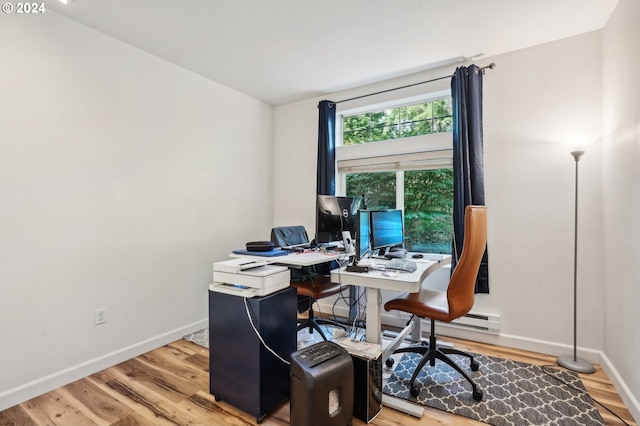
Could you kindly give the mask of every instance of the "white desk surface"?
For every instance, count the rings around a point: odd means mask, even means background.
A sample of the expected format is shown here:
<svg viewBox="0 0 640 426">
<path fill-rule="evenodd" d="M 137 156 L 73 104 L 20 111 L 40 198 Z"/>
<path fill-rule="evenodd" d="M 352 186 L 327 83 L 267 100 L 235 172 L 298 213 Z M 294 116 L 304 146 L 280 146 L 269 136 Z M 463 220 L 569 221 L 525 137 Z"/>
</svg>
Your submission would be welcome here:
<svg viewBox="0 0 640 426">
<path fill-rule="evenodd" d="M 343 284 L 360 286 L 361 287 L 412 292 L 417 292 L 425 278 L 436 269 L 442 266 L 439 261 L 422 260 L 415 262 L 417 266 L 417 270 L 411 273 L 405 272 L 396 272 L 389 276 L 385 275 L 388 271 L 376 269 L 370 269 L 368 273 L 347 272 L 345 267 L 335 269 L 331 271 L 331 277 L 333 282 L 339 282 Z M 379 261 L 382 266 L 386 261 Z"/>
<path fill-rule="evenodd" d="M 293 266 L 311 266 L 343 258 L 347 255 L 343 252 L 326 252 L 315 251 L 311 252 L 305 252 L 293 253 L 285 255 L 268 257 L 264 256 L 254 256 L 242 254 L 231 253 L 229 257 L 238 258 L 249 258 L 258 261 L 265 261 L 269 263 L 274 263 Z"/>
<path fill-rule="evenodd" d="M 347 272 L 345 267 L 332 270 L 331 275 L 332 282 L 337 282 L 347 285 L 353 285 L 366 288 L 367 295 L 366 316 L 366 342 L 381 343 L 381 297 L 380 290 L 393 290 L 405 292 L 418 292 L 427 276 L 436 270 L 450 262 L 451 258 L 449 256 L 439 260 L 416 259 L 417 270 L 412 273 L 398 272 L 392 276 L 383 275 L 384 271 L 373 269 L 366 273 Z"/>
</svg>

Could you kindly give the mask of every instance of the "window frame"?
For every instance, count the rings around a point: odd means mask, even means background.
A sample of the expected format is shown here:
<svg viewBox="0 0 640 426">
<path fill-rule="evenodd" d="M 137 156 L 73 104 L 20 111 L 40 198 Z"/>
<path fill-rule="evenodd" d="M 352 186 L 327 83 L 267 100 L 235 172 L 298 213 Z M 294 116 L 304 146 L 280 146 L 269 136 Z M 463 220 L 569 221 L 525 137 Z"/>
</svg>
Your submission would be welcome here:
<svg viewBox="0 0 640 426">
<path fill-rule="evenodd" d="M 375 141 L 347 146 L 343 145 L 343 135 L 344 117 L 363 114 L 438 100 L 451 97 L 451 91 L 449 89 L 383 102 L 374 103 L 363 106 L 337 111 L 339 124 L 336 128 L 336 193 L 341 194 L 346 194 L 346 173 L 358 173 L 392 171 L 396 171 L 396 190 L 397 206 L 404 208 L 404 170 L 425 170 L 452 167 L 453 163 L 453 139 L 452 132 L 446 132 L 379 141 Z"/>
</svg>

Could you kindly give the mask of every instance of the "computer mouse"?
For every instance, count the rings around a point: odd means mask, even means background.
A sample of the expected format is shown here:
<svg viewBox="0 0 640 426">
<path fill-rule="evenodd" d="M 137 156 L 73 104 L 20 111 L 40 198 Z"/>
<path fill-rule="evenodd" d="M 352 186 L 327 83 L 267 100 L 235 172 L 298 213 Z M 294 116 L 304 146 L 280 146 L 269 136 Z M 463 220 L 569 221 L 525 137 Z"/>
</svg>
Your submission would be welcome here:
<svg viewBox="0 0 640 426">
<path fill-rule="evenodd" d="M 415 255 L 414 253 L 411 257 L 415 259 L 420 259 L 424 257 L 423 254 L 417 253 Z"/>
</svg>

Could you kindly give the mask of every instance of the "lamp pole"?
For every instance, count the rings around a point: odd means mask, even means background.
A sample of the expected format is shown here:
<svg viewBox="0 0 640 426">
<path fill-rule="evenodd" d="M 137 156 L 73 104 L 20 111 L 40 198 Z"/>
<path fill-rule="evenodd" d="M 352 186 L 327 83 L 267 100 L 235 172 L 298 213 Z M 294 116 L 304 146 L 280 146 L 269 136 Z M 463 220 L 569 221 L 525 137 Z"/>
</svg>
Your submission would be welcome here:
<svg viewBox="0 0 640 426">
<path fill-rule="evenodd" d="M 577 242 L 578 228 L 578 163 L 584 152 L 580 150 L 570 152 L 575 161 L 575 196 L 574 221 L 574 303 L 573 352 L 573 356 L 564 355 L 557 357 L 557 363 L 561 366 L 573 371 L 581 373 L 592 373 L 596 370 L 590 363 L 577 357 L 577 250 L 578 246 Z"/>
</svg>

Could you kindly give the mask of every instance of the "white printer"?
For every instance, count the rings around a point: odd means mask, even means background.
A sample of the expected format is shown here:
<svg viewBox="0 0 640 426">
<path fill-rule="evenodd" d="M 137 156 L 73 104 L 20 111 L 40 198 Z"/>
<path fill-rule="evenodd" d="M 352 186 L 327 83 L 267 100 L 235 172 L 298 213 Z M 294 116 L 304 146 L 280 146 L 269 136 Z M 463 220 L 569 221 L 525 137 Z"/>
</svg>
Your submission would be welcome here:
<svg viewBox="0 0 640 426">
<path fill-rule="evenodd" d="M 210 286 L 210 290 L 223 293 L 245 297 L 264 296 L 290 286 L 290 272 L 288 267 L 268 264 L 266 261 L 258 261 L 248 258 L 238 258 L 213 263 L 213 282 Z"/>
</svg>

